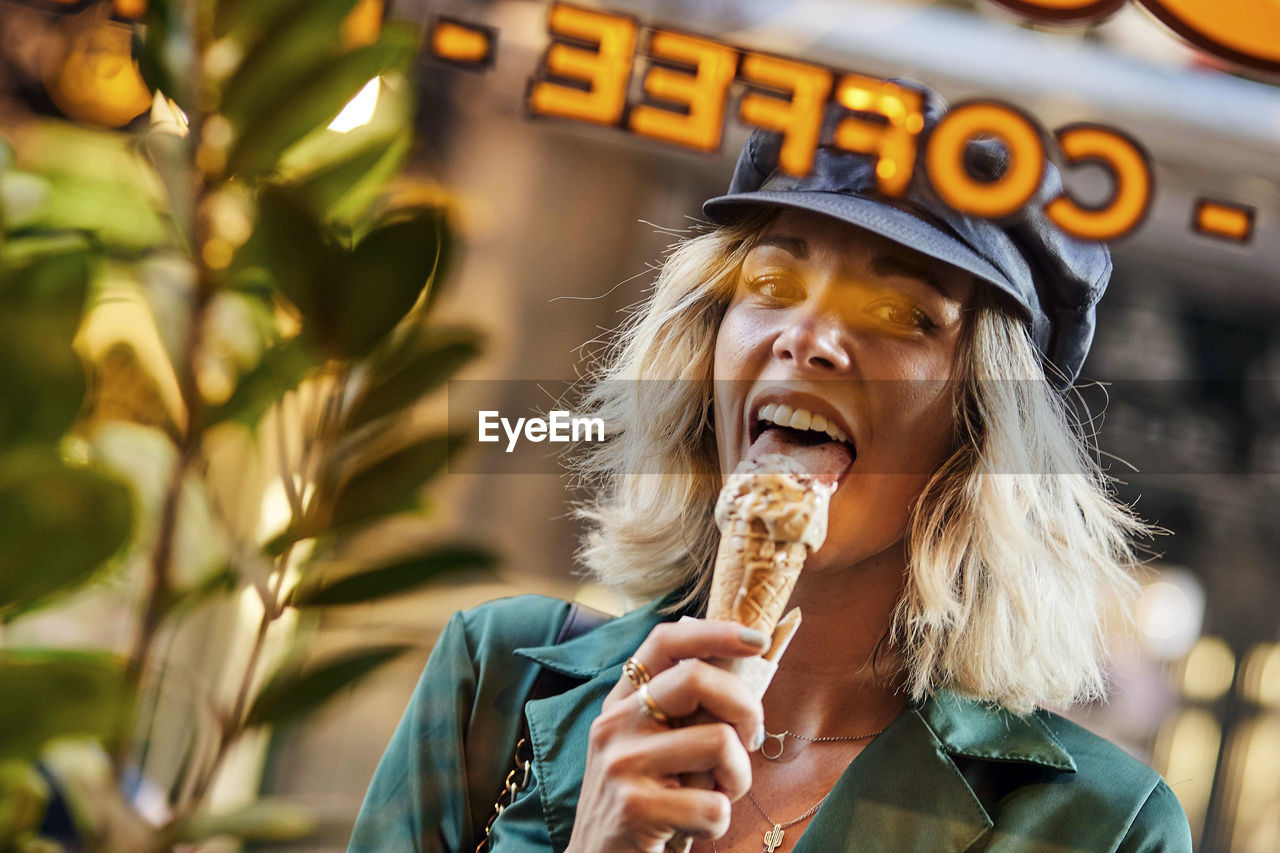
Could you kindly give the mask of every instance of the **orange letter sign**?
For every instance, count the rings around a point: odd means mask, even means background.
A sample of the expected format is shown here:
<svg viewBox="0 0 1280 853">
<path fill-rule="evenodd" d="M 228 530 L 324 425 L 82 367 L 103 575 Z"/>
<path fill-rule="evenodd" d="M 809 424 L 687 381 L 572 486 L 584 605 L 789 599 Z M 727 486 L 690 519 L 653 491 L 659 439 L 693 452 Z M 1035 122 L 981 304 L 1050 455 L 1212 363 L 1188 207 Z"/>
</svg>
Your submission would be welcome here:
<svg viewBox="0 0 1280 853">
<path fill-rule="evenodd" d="M 649 97 L 687 106 L 687 115 L 643 103 L 634 107 L 629 120 L 631 129 L 637 134 L 705 151 L 715 151 L 720 145 L 728 90 L 736 71 L 737 50 L 712 41 L 660 30 L 651 35 L 648 54 L 656 58 L 691 66 L 696 71 L 691 75 L 658 66 L 649 69 L 644 79 L 644 90 Z"/>
<path fill-rule="evenodd" d="M 816 66 L 781 59 L 761 54 L 747 54 L 743 61 L 741 76 L 748 82 L 791 94 L 790 101 L 750 91 L 742 97 L 739 110 L 740 119 L 747 124 L 782 133 L 784 138 L 778 163 L 784 172 L 799 177 L 806 176 L 810 171 L 821 131 L 824 106 L 831 89 L 833 76 L 829 70 Z"/>
<path fill-rule="evenodd" d="M 550 10 L 549 29 L 557 36 L 597 45 L 597 49 L 588 50 L 557 42 L 548 49 L 543 67 L 543 73 L 585 82 L 590 86 L 585 90 L 540 79 L 533 83 L 529 96 L 529 107 L 533 113 L 574 119 L 608 125 L 619 123 L 625 105 L 629 75 L 635 47 L 637 27 L 634 21 L 623 16 L 591 11 L 556 3 Z"/>
</svg>

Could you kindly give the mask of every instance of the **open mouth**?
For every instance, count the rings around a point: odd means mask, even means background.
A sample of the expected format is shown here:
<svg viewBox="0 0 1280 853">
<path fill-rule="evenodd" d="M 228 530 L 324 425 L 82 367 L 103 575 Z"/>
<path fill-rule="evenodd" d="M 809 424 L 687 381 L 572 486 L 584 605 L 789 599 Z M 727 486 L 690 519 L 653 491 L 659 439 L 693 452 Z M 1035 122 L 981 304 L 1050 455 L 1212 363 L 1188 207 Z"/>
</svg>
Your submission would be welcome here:
<svg viewBox="0 0 1280 853">
<path fill-rule="evenodd" d="M 748 458 L 757 458 L 768 453 L 781 453 L 796 459 L 812 474 L 831 483 L 838 480 L 852 464 L 857 455 L 855 446 L 843 429 L 824 415 L 805 408 L 776 403 L 768 403 L 760 407 L 750 425 Z"/>
</svg>

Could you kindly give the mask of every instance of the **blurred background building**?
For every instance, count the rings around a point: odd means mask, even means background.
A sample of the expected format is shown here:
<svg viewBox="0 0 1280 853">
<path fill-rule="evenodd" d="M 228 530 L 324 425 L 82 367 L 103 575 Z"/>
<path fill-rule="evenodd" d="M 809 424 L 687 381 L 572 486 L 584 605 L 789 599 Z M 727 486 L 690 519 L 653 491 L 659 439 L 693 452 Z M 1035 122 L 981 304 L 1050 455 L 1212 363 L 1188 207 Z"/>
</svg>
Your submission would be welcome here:
<svg viewBox="0 0 1280 853">
<path fill-rule="evenodd" d="M 1051 129 L 1077 121 L 1103 122 L 1139 139 L 1152 157 L 1156 183 L 1155 205 L 1137 232 L 1113 244 L 1116 269 L 1083 378 L 1113 383 L 1100 427 L 1101 448 L 1138 469 L 1113 461 L 1121 495 L 1170 533 L 1156 541 L 1136 637 L 1117 646 L 1112 702 L 1070 713 L 1163 772 L 1188 814 L 1200 851 L 1280 850 L 1280 597 L 1280 323 L 1280 78 L 1242 69 L 1191 47 L 1132 2 L 1099 24 L 1054 26 L 1031 24 L 987 0 L 653 0 L 614 0 L 600 7 L 636 15 L 642 24 L 675 28 L 733 44 L 878 76 L 916 78 L 956 100 L 979 96 L 1014 103 Z M 472 71 L 421 55 L 416 71 L 420 99 L 413 169 L 440 182 L 456 204 L 461 247 L 445 311 L 490 332 L 490 349 L 467 379 L 566 381 L 598 338 L 643 296 L 665 246 L 700 217 L 700 201 L 724 190 L 747 128 L 730 119 L 719 154 L 696 154 L 607 128 L 529 117 L 523 99 L 548 42 L 546 3 L 535 0 L 402 0 L 389 13 L 430 25 L 442 15 L 493 28 L 497 38 L 493 65 Z M 423 648 L 336 702 L 308 728 L 277 733 L 258 771 L 264 790 L 313 802 L 326 817 L 325 835 L 307 849 L 340 850 L 371 774 L 408 698 L 434 637 L 451 612 L 497 596 L 531 592 L 583 599 L 615 611 L 624 606 L 574 574 L 575 523 L 568 517 L 566 485 L 558 476 L 468 474 L 465 462 L 452 469 L 438 498 L 447 524 L 498 546 L 506 558 L 498 575 L 433 586 L 394 602 L 351 609 L 322 627 L 318 643 L 348 634 L 392 628 Z M 116 3 L 114 23 L 96 4 L 0 1 L 0 121 L 6 129 L 39 114 L 119 126 L 148 107 L 151 99 L 116 78 L 113 62 L 128 51 L 127 4 Z M 1254 238 L 1242 245 L 1197 234 L 1190 227 L 1193 201 L 1205 196 L 1254 207 Z M 1073 172 L 1070 182 L 1085 197 L 1106 187 L 1100 174 L 1088 168 Z M 492 408 L 504 409 L 506 384 L 494 382 Z M 76 73 L 95 79 L 95 97 L 85 96 Z M 97 20 L 90 36 L 69 24 Z"/>
</svg>

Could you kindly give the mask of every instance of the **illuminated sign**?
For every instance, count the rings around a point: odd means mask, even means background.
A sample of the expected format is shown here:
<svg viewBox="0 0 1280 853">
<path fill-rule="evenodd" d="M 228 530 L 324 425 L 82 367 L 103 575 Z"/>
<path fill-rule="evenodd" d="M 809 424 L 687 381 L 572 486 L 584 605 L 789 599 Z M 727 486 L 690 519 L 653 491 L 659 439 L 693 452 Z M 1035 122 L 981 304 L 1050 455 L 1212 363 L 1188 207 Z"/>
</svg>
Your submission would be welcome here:
<svg viewBox="0 0 1280 853">
<path fill-rule="evenodd" d="M 641 25 L 633 16 L 554 2 L 546 20 L 551 41 L 530 80 L 526 103 L 530 114 L 610 126 L 665 143 L 710 153 L 719 149 L 733 85 L 746 87 L 738 102 L 737 121 L 783 134 L 779 168 L 798 176 L 811 170 L 826 106 L 832 99 L 850 111 L 835 130 L 835 147 L 876 158 L 878 189 L 890 197 L 903 193 L 912 178 L 919 143 L 924 145 L 924 164 L 931 186 L 950 207 L 969 215 L 991 218 L 1007 217 L 1028 203 L 1040 183 L 1049 146 L 1054 146 L 1067 166 L 1099 165 L 1111 176 L 1110 196 L 1100 204 L 1084 205 L 1065 191 L 1045 206 L 1046 215 L 1064 232 L 1085 240 L 1114 240 L 1133 232 L 1149 211 L 1155 189 L 1150 161 L 1138 142 L 1121 130 L 1096 123 L 1072 123 L 1049 136 L 1031 116 L 1011 105 L 986 99 L 956 104 L 923 141 L 918 138 L 923 126 L 919 94 L 894 82 L 737 47 L 710 38 Z M 1269 0 L 1234 0 L 1215 6 L 1212 27 L 1206 15 L 1207 3 L 1142 1 L 1178 31 L 1199 25 L 1192 40 L 1219 55 L 1255 66 L 1280 68 L 1280 7 L 1264 7 Z M 1197 200 L 1190 224 L 1195 233 L 1239 243 L 1252 239 L 1253 209 L 1232 202 Z M 1123 3 L 1050 0 L 1034 3 L 998 1 L 1007 7 L 1041 19 L 1079 21 L 1111 13 Z M 454 34 L 462 22 L 441 18 L 434 26 L 429 48 L 436 59 L 475 64 L 480 33 Z M 1010 152 L 1007 168 L 992 180 L 979 180 L 966 170 L 962 154 L 971 139 L 995 137 Z M 639 73 L 644 100 L 628 104 L 630 81 Z M 485 30 L 483 62 L 491 62 L 497 33 Z"/>
</svg>

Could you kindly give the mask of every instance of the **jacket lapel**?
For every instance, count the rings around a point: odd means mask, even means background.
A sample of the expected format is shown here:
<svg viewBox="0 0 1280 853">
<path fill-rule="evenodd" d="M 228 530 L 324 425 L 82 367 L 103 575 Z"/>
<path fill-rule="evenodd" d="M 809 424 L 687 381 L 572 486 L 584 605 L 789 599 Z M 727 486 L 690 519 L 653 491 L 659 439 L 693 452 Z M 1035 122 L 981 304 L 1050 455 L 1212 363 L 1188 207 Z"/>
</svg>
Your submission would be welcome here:
<svg viewBox="0 0 1280 853">
<path fill-rule="evenodd" d="M 994 825 L 945 750 L 944 744 L 936 737 L 918 711 L 909 707 L 849 765 L 795 848 L 796 853 L 821 853 L 825 851 L 900 851 L 905 850 L 964 851 Z"/>
<path fill-rule="evenodd" d="M 518 649 L 514 653 L 561 673 L 583 679 L 584 683 L 557 695 L 527 702 L 525 706 L 534 755 L 533 766 L 547 827 L 555 851 L 562 851 L 568 846 L 585 769 L 590 724 L 599 715 L 604 698 L 621 676 L 623 664 L 657 623 L 678 618 L 679 614 L 665 615 L 658 613 L 659 602 L 612 620 L 588 633 L 562 644 Z"/>
<path fill-rule="evenodd" d="M 943 690 L 919 706 L 910 706 L 850 764 L 796 847 L 797 853 L 848 850 L 907 850 L 962 851 L 974 846 L 993 826 L 992 820 L 953 760 L 954 755 L 1002 763 L 1032 764 L 1074 774 L 1077 764 L 1036 714 L 1017 716 L 1002 708 L 985 705 Z"/>
<path fill-rule="evenodd" d="M 1040 718 L 1038 712 L 1020 716 L 998 706 L 988 706 L 943 690 L 923 705 L 921 714 L 938 739 L 945 745 L 949 752 L 971 758 L 1034 764 L 1065 772 L 1077 772 L 1075 761 Z"/>
</svg>

